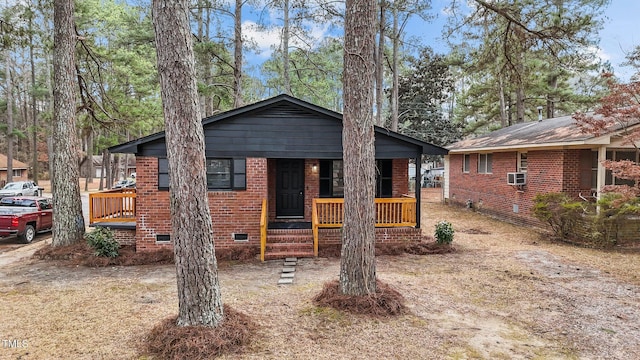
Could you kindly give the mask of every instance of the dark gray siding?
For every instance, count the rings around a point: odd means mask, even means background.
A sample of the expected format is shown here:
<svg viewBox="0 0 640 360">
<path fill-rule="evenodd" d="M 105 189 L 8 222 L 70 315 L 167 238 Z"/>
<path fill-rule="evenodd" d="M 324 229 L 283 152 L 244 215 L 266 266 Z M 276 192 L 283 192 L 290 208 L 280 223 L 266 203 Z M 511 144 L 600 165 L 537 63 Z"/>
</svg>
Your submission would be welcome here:
<svg viewBox="0 0 640 360">
<path fill-rule="evenodd" d="M 309 157 L 324 158 L 330 158 L 341 157 L 342 150 L 341 131 L 341 122 L 333 118 L 329 118 L 293 107 L 280 105 L 272 107 L 258 113 L 245 114 L 241 117 L 224 120 L 205 125 L 206 156 L 216 156 L 225 157 L 234 156 L 284 158 L 305 158 Z"/>
<path fill-rule="evenodd" d="M 203 120 L 207 157 L 218 157 L 314 158 L 321 159 L 338 159 L 342 157 L 342 115 L 304 102 L 286 95 L 281 95 L 267 100 L 213 116 Z M 447 150 L 400 134 L 376 127 L 376 157 L 380 159 L 407 158 L 416 158 L 423 154 L 447 154 Z M 111 147 L 109 151 L 117 153 L 131 153 L 142 156 L 166 157 L 166 147 L 163 132 Z"/>
<path fill-rule="evenodd" d="M 138 154 L 142 156 L 161 157 L 166 157 L 166 147 L 165 138 L 163 137 L 153 141 L 147 142 L 138 146 Z"/>
<path fill-rule="evenodd" d="M 338 159 L 342 157 L 342 125 L 341 120 L 288 105 L 280 105 L 252 113 L 246 113 L 241 116 L 228 118 L 218 121 L 204 122 L 204 129 L 207 157 L 246 157 Z M 376 132 L 376 158 L 414 158 L 421 147 Z M 166 156 L 166 146 L 163 137 L 139 145 L 138 154 L 145 156 Z"/>
</svg>

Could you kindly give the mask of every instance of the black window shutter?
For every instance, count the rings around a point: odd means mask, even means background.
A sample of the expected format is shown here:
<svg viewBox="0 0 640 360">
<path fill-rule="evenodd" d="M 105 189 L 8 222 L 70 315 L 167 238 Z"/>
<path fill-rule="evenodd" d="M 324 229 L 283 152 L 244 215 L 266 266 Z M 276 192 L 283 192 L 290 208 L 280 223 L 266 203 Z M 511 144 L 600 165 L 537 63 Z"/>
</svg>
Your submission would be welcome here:
<svg viewBox="0 0 640 360">
<path fill-rule="evenodd" d="M 327 198 L 332 196 L 332 176 L 333 162 L 330 160 L 319 160 L 319 196 L 322 198 Z"/>
<path fill-rule="evenodd" d="M 158 158 L 158 189 L 164 190 L 168 190 L 169 188 L 169 175 L 168 162 L 167 158 Z"/>
<path fill-rule="evenodd" d="M 232 165 L 233 173 L 233 186 L 232 186 L 234 190 L 246 190 L 246 161 L 245 157 L 240 159 L 233 159 L 233 167 Z"/>
</svg>

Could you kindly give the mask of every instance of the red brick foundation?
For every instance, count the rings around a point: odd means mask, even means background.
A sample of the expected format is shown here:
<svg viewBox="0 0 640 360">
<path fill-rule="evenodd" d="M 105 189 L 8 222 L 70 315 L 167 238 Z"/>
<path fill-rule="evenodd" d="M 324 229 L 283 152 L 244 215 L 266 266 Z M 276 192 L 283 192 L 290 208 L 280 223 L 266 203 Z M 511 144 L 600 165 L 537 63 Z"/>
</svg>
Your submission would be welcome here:
<svg viewBox="0 0 640 360">
<path fill-rule="evenodd" d="M 420 228 L 404 227 L 399 227 L 397 228 L 376 228 L 376 244 L 394 244 L 401 245 L 409 243 L 418 242 L 422 240 L 423 236 Z M 320 246 L 325 245 L 332 245 L 341 244 L 341 229 L 337 228 L 333 229 L 319 229 L 318 235 L 319 237 L 318 241 Z"/>
<path fill-rule="evenodd" d="M 121 246 L 126 245 L 135 245 L 136 243 L 136 230 L 134 229 L 113 229 L 114 237 L 114 238 Z"/>
</svg>

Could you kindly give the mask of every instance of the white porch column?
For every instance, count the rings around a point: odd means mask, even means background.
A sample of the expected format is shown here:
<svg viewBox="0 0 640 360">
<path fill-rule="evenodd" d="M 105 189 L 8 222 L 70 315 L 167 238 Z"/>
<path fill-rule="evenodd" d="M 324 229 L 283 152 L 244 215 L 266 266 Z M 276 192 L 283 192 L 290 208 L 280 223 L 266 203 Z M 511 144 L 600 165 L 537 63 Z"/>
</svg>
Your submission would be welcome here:
<svg viewBox="0 0 640 360">
<path fill-rule="evenodd" d="M 606 176 L 606 170 L 602 164 L 603 161 L 606 160 L 606 146 L 602 145 L 598 150 L 598 156 L 597 179 L 597 189 L 596 196 L 599 201 L 601 194 L 601 189 L 605 186 Z"/>
</svg>

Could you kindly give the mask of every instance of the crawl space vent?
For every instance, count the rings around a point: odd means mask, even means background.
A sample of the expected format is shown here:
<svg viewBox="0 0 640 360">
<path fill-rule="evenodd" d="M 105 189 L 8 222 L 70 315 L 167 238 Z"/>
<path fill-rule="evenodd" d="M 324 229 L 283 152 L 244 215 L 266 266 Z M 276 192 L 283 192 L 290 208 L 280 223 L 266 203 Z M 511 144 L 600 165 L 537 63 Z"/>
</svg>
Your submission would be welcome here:
<svg viewBox="0 0 640 360">
<path fill-rule="evenodd" d="M 233 236 L 233 240 L 236 241 L 248 241 L 248 234 L 246 233 L 234 233 Z"/>
<path fill-rule="evenodd" d="M 156 242 L 159 243 L 169 243 L 170 241 L 170 235 L 166 234 L 164 235 L 156 235 Z"/>
</svg>

